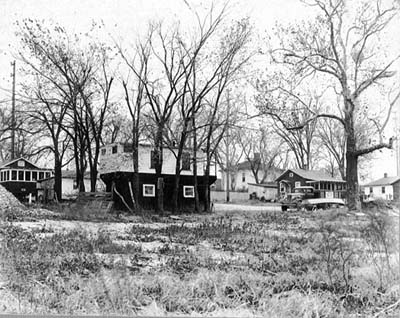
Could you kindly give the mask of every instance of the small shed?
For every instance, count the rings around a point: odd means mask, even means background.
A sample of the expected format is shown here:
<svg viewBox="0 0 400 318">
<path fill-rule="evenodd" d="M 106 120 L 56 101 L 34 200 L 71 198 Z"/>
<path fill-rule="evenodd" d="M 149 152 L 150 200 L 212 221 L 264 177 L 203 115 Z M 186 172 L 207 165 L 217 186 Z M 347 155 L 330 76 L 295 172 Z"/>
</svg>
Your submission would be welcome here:
<svg viewBox="0 0 400 318">
<path fill-rule="evenodd" d="M 260 184 L 252 183 L 248 183 L 248 191 L 251 197 L 253 197 L 259 199 L 263 201 L 271 201 L 276 200 L 278 193 L 278 188 L 277 183 L 273 182 L 268 182 L 266 183 Z"/>
</svg>

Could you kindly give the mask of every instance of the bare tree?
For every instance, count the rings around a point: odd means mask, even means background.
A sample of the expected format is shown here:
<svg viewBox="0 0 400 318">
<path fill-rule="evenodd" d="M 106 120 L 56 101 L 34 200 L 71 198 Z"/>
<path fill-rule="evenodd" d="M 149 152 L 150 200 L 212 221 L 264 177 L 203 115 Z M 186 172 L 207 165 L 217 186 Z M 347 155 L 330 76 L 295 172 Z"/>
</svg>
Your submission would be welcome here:
<svg viewBox="0 0 400 318">
<path fill-rule="evenodd" d="M 342 124 L 346 139 L 346 172 L 348 203 L 349 209 L 355 209 L 359 207 L 358 185 L 358 159 L 362 156 L 378 149 L 392 147 L 392 139 L 386 142 L 381 137 L 376 143 L 364 148 L 357 148 L 356 126 L 357 120 L 355 116 L 358 109 L 363 108 L 361 100 L 366 91 L 394 75 L 392 69 L 399 56 L 397 52 L 393 58 L 385 61 L 376 55 L 379 48 L 376 44 L 380 36 L 398 11 L 395 7 L 383 7 L 380 0 L 364 2 L 356 15 L 352 15 L 352 11 L 347 6 L 344 0 L 327 1 L 321 0 L 307 1 L 307 4 L 316 7 L 321 13 L 316 20 L 304 25 L 281 28 L 281 48 L 273 51 L 273 56 L 276 62 L 282 63 L 290 68 L 293 76 L 302 76 L 305 80 L 317 75 L 326 82 L 335 83 L 342 105 L 340 114 L 332 112 L 319 112 L 301 124 L 289 129 L 300 129 L 319 118 L 328 118 L 336 120 Z M 387 121 L 383 120 L 379 125 L 377 133 L 380 137 Z"/>
</svg>

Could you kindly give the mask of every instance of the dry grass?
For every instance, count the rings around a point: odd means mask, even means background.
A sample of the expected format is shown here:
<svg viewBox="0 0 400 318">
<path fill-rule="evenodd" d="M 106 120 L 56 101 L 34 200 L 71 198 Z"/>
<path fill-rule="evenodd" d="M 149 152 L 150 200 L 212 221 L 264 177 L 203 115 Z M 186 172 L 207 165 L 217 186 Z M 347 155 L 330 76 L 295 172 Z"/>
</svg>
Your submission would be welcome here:
<svg viewBox="0 0 400 318">
<path fill-rule="evenodd" d="M 258 212 L 241 212 L 191 216 L 183 215 L 178 220 L 160 219 L 151 223 L 95 223 L 56 221 L 22 222 L 4 224 L 1 229 L 2 233 L 3 278 L 10 277 L 5 286 L 9 300 L 9 305 L 2 303 L 4 312 L 83 314 L 177 315 L 299 317 L 325 317 L 372 316 L 377 313 L 391 315 L 398 311 L 397 306 L 392 306 L 399 298 L 398 277 L 399 267 L 394 254 L 393 228 L 388 211 L 375 209 L 364 215 L 355 215 L 339 210 L 298 213 Z"/>
</svg>

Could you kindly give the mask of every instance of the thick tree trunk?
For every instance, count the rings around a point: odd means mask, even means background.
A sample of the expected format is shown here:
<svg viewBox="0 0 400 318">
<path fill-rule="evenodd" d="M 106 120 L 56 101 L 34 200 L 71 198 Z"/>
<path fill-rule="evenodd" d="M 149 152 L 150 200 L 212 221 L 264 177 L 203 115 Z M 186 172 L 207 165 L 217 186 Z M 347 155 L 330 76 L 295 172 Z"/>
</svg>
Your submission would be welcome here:
<svg viewBox="0 0 400 318">
<path fill-rule="evenodd" d="M 210 160 L 207 155 L 206 169 L 205 167 L 204 178 L 204 182 L 205 196 L 205 200 L 204 211 L 208 213 L 211 211 L 211 207 L 210 190 L 209 182 L 210 168 Z"/>
<path fill-rule="evenodd" d="M 97 178 L 98 172 L 96 167 L 94 166 L 92 166 L 90 172 L 90 181 L 91 187 L 90 191 L 92 192 L 96 192 L 96 188 Z"/>
<path fill-rule="evenodd" d="M 346 171 L 347 193 L 347 203 L 349 210 L 356 210 L 360 209 L 360 205 L 358 181 L 358 157 L 356 153 L 357 148 L 356 144 L 356 140 L 354 127 L 353 108 L 353 104 L 347 100 L 345 118 L 344 117 L 345 124 L 345 130 L 347 139 L 346 142 Z"/>
<path fill-rule="evenodd" d="M 177 161 L 175 168 L 175 173 L 174 184 L 172 200 L 173 201 L 172 208 L 172 213 L 176 213 L 178 210 L 178 196 L 179 192 L 180 176 L 180 165 L 181 155 L 179 151 L 178 150 Z"/>
<path fill-rule="evenodd" d="M 139 168 L 139 161 L 138 148 L 139 146 L 137 141 L 136 140 L 133 146 L 133 154 L 132 152 L 133 160 L 133 166 L 134 170 L 133 177 L 133 184 L 135 205 L 134 208 L 137 212 L 141 212 L 141 208 L 139 202 L 140 185 Z"/>
<path fill-rule="evenodd" d="M 54 173 L 54 191 L 56 198 L 58 202 L 61 202 L 62 198 L 62 165 L 61 160 L 60 160 L 58 155 L 56 154 L 55 153 Z"/>
</svg>

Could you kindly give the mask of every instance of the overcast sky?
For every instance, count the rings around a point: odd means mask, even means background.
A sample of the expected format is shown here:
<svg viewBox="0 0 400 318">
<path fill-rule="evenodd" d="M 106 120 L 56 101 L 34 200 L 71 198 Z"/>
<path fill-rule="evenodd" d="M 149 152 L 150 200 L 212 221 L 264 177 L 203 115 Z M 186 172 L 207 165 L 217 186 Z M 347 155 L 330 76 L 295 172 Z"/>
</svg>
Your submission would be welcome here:
<svg viewBox="0 0 400 318">
<path fill-rule="evenodd" d="M 17 49 L 17 39 L 14 34 L 16 30 L 15 21 L 26 18 L 52 20 L 74 32 L 86 32 L 93 21 L 103 21 L 108 32 L 126 42 L 132 42 L 138 34 L 144 31 L 148 20 L 178 20 L 185 24 L 190 24 L 193 19 L 188 4 L 197 10 L 207 9 L 212 2 L 208 0 L 76 0 L 0 0 L 0 89 L 0 100 L 7 98 L 3 89 L 11 88 L 11 80 L 10 76 L 11 70 L 10 62 L 14 59 L 13 54 Z M 309 18 L 315 14 L 309 7 L 307 8 L 298 0 L 231 0 L 229 15 L 233 19 L 249 16 L 252 22 L 261 33 L 270 30 L 276 22 L 286 23 Z M 392 175 L 396 174 L 396 166 L 392 152 L 386 150 L 380 157 L 386 158 L 384 162 L 385 167 L 378 168 L 372 175 L 372 179 L 381 175 L 383 170 Z M 398 42 L 398 25 L 394 25 L 387 34 L 390 43 Z M 105 33 L 104 38 L 110 40 L 109 36 Z"/>
</svg>

